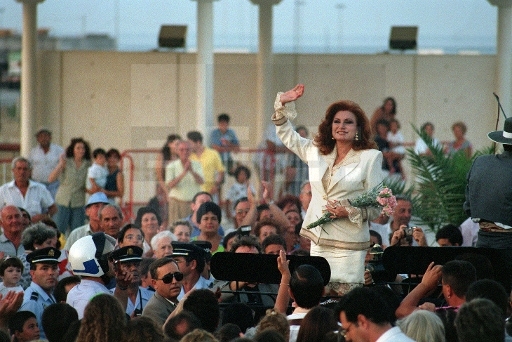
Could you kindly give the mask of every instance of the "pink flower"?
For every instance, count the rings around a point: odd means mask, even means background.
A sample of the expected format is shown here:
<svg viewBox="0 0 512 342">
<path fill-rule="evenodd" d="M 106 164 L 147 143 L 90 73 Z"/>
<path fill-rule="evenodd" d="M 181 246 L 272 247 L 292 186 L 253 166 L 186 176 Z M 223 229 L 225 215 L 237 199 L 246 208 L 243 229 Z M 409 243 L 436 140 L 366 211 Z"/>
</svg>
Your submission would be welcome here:
<svg viewBox="0 0 512 342">
<path fill-rule="evenodd" d="M 380 191 L 379 196 L 380 197 L 388 197 L 392 196 L 392 192 L 389 188 L 385 187 Z"/>
<path fill-rule="evenodd" d="M 390 216 L 393 214 L 394 210 L 394 209 L 388 206 L 384 206 L 386 207 L 383 207 L 382 211 L 385 215 L 389 217 Z"/>
<path fill-rule="evenodd" d="M 385 206 L 388 202 L 388 198 L 384 197 L 381 197 L 380 194 L 377 198 L 377 202 L 378 202 L 380 206 Z"/>
</svg>

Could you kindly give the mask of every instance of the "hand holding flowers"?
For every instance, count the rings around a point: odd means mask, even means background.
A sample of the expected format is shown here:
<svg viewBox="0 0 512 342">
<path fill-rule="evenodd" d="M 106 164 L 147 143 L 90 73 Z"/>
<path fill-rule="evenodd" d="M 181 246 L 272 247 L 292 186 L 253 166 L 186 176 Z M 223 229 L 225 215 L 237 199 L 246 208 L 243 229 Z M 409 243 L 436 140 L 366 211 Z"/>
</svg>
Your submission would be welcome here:
<svg viewBox="0 0 512 342">
<path fill-rule="evenodd" d="M 379 207 L 382 208 L 382 213 L 387 216 L 391 216 L 397 203 L 395 197 L 390 189 L 381 183 L 372 189 L 349 201 L 350 205 L 357 208 Z M 310 229 L 332 221 L 338 218 L 328 211 L 316 221 L 309 224 L 306 228 Z M 329 202 L 328 205 L 333 206 L 333 202 Z"/>
</svg>

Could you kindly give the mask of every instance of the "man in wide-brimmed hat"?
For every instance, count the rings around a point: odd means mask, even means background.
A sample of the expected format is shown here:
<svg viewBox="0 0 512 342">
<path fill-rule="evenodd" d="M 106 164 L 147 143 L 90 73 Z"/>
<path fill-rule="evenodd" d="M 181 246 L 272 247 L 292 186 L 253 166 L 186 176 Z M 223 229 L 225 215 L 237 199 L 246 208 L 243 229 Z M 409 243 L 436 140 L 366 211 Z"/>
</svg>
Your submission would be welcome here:
<svg viewBox="0 0 512 342">
<path fill-rule="evenodd" d="M 488 133 L 488 138 L 497 143 L 503 144 L 504 151 L 500 154 L 481 156 L 475 159 L 467 177 L 466 198 L 464 205 L 464 210 L 475 222 L 479 222 L 480 228 L 478 235 L 477 247 L 487 247 L 501 249 L 512 249 L 512 118 L 506 118 L 503 131 L 496 131 Z M 512 266 L 512 257 L 508 258 L 509 266 Z"/>
</svg>

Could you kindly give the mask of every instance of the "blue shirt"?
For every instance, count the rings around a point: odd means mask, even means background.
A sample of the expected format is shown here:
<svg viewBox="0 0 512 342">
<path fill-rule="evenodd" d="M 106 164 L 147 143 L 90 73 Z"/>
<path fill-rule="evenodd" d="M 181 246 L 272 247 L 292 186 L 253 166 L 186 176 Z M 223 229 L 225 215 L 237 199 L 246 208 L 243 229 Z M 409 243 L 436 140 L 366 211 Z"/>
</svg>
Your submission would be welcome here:
<svg viewBox="0 0 512 342">
<path fill-rule="evenodd" d="M 210 147 L 214 147 L 212 145 L 223 146 L 222 139 L 229 141 L 233 145 L 239 146 L 239 141 L 236 134 L 233 130 L 228 128 L 224 134 L 218 129 L 213 130 L 210 137 Z M 231 157 L 231 152 L 219 152 L 223 163 L 225 166 L 227 162 Z"/>
<path fill-rule="evenodd" d="M 55 299 L 53 296 L 53 294 L 49 295 L 36 283 L 32 282 L 30 286 L 25 290 L 24 295 L 23 303 L 19 310 L 20 311 L 29 311 L 34 313 L 36 317 L 40 331 L 40 338 L 45 339 L 46 337 L 43 330 L 42 321 L 42 315 L 45 308 L 52 304 L 56 303 Z"/>
</svg>

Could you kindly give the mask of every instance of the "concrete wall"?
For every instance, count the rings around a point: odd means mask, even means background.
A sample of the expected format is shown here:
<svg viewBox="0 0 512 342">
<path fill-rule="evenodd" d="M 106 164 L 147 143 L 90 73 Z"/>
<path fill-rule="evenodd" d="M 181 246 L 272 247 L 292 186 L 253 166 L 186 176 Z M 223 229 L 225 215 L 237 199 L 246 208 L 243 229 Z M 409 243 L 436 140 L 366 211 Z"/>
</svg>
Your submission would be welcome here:
<svg viewBox="0 0 512 342">
<path fill-rule="evenodd" d="M 101 147 L 106 148 L 115 147 L 121 150 L 134 149 L 160 148 L 170 132 L 184 135 L 195 128 L 196 116 L 195 108 L 196 72 L 194 54 L 154 52 L 138 53 L 90 51 L 41 51 L 38 60 L 38 117 L 34 127 L 45 126 L 52 128 L 55 142 L 67 147 L 71 138 L 81 136 L 90 142 L 92 148 Z M 488 146 L 487 132 L 494 129 L 497 107 L 493 94 L 495 81 L 495 56 L 469 56 L 379 55 L 275 55 L 272 93 L 287 90 L 300 81 L 306 85 L 305 95 L 297 102 L 298 116 L 295 123 L 306 125 L 313 135 L 329 104 L 340 99 L 350 99 L 359 103 L 370 117 L 386 96 L 394 96 L 398 104 L 397 118 L 402 122 L 402 130 L 407 141 L 412 142 L 417 138 L 410 124 L 418 127 L 425 121 L 432 121 L 436 127 L 435 136 L 441 140 L 452 140 L 451 123 L 462 120 L 469 126 L 467 136 L 477 149 Z M 257 130 L 259 120 L 266 122 L 271 110 L 263 117 L 257 111 L 257 56 L 253 54 L 215 54 L 214 113 L 228 112 L 232 117 L 231 123 L 245 148 L 256 148 L 263 134 Z M 131 193 L 135 202 L 143 203 L 154 195 L 154 166 L 155 154 L 132 153 L 125 168 L 127 196 Z M 237 154 L 236 159 L 250 166 L 251 154 Z M 132 173 L 127 170 L 132 164 L 136 172 Z M 229 178 L 225 190 L 233 180 Z M 408 166 L 405 162 L 405 171 L 409 173 Z M 133 182 L 128 182 L 128 177 L 133 177 Z M 133 183 L 133 190 L 127 188 Z"/>
<path fill-rule="evenodd" d="M 66 146 L 72 137 L 81 136 L 90 141 L 93 148 L 99 146 L 108 148 L 114 146 L 122 150 L 132 148 L 160 147 L 168 133 L 184 133 L 195 128 L 195 54 L 153 52 L 139 53 L 87 51 L 73 51 L 53 52 L 41 51 L 39 58 L 39 84 L 38 105 L 40 109 L 35 127 L 45 125 L 53 128 L 55 141 Z M 306 94 L 297 104 L 299 115 L 295 123 L 307 125 L 313 134 L 328 104 L 343 98 L 354 100 L 370 115 L 386 96 L 394 96 L 398 104 L 398 115 L 406 141 L 416 140 L 411 124 L 418 126 L 428 120 L 436 125 L 435 136 L 441 140 L 450 140 L 452 136 L 450 127 L 453 122 L 463 120 L 469 127 L 467 137 L 478 149 L 489 144 L 485 134 L 494 128 L 497 107 L 493 95 L 495 80 L 495 56 L 481 56 L 367 55 L 275 55 L 274 62 L 273 91 L 287 90 L 298 82 L 306 83 Z M 215 54 L 214 113 L 227 112 L 232 116 L 231 126 L 238 132 L 244 147 L 255 147 L 260 139 L 260 133 L 255 130 L 257 120 L 262 120 L 256 110 L 256 54 Z"/>
</svg>

